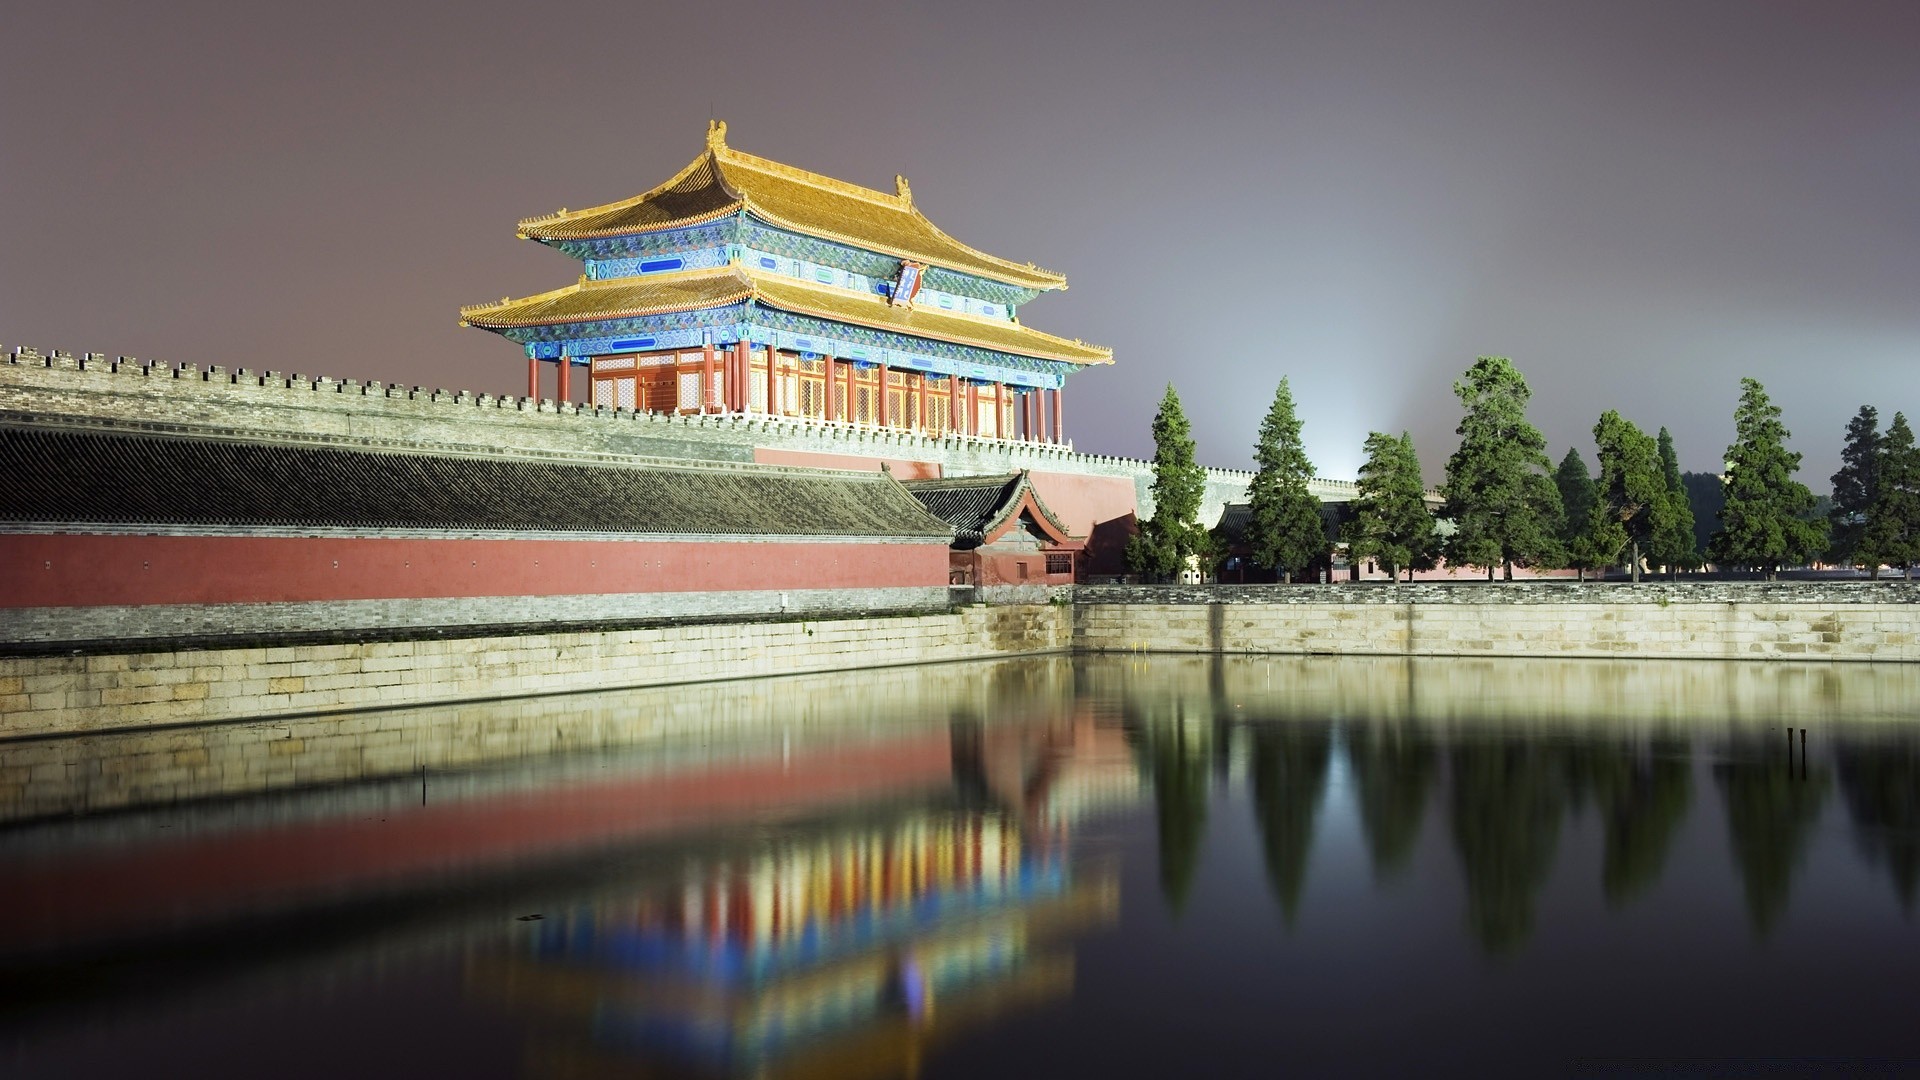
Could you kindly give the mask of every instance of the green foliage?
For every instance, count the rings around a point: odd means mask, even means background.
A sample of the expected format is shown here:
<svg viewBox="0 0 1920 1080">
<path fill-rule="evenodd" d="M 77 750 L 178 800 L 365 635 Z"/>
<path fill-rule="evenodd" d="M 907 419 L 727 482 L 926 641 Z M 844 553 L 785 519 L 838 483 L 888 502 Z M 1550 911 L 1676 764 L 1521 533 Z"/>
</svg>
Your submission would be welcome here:
<svg viewBox="0 0 1920 1080">
<path fill-rule="evenodd" d="M 1720 476 L 1712 473 L 1682 472 L 1681 479 L 1693 523 L 1694 549 L 1696 553 L 1708 550 L 1713 535 L 1719 527 L 1720 513 L 1725 503 L 1725 486 Z"/>
<path fill-rule="evenodd" d="M 1320 500 L 1308 490 L 1314 472 L 1301 441 L 1301 428 L 1287 378 L 1281 379 L 1271 406 L 1260 427 L 1255 452 L 1257 471 L 1250 485 L 1250 521 L 1247 538 L 1257 564 L 1278 569 L 1287 581 L 1322 558 L 1328 547 Z"/>
<path fill-rule="evenodd" d="M 1210 539 L 1197 518 L 1204 491 L 1205 472 L 1196 462 L 1194 441 L 1175 389 L 1169 383 L 1151 427 L 1155 445 L 1151 490 L 1155 513 L 1128 542 L 1125 555 L 1129 567 L 1147 576 L 1163 580 L 1178 576 L 1190 556 L 1204 556 L 1211 550 Z"/>
<path fill-rule="evenodd" d="M 1399 571 L 1428 563 L 1436 545 L 1434 519 L 1425 501 L 1422 474 L 1411 436 L 1403 432 L 1399 438 L 1372 431 L 1365 441 L 1366 459 L 1359 472 L 1357 497 L 1352 504 L 1352 516 L 1345 524 L 1342 535 L 1349 547 L 1349 556 L 1353 561 L 1376 560 L 1396 579 Z"/>
<path fill-rule="evenodd" d="M 1292 929 L 1304 889 L 1319 807 L 1323 799 L 1332 748 L 1332 728 L 1325 722 L 1278 719 L 1251 724 L 1249 771 L 1252 783 L 1252 803 L 1262 847 L 1267 878 L 1285 925 Z"/>
<path fill-rule="evenodd" d="M 1883 564 L 1905 567 L 1920 559 L 1920 450 L 1915 447 L 1913 434 L 1903 414 L 1898 412 L 1878 446 L 1874 498 L 1867 510 L 1856 553 L 1868 565 L 1877 568 Z"/>
<path fill-rule="evenodd" d="M 1710 545 L 1711 556 L 1717 563 L 1768 570 L 1806 562 L 1825 548 L 1826 523 L 1809 518 L 1816 502 L 1809 488 L 1793 479 L 1802 456 L 1785 448 L 1790 434 L 1781 422 L 1781 409 L 1772 404 L 1759 381 L 1742 379 L 1742 395 L 1735 413 L 1736 441 L 1727 451 L 1726 502 L 1720 513 L 1722 526 Z"/>
<path fill-rule="evenodd" d="M 1658 448 L 1668 503 L 1666 514 L 1656 526 L 1649 542 L 1649 556 L 1652 561 L 1668 568 L 1669 572 L 1677 576 L 1677 571 L 1697 569 L 1701 562 L 1696 539 L 1696 526 L 1688 490 L 1685 486 L 1670 433 L 1663 426 L 1658 435 Z"/>
<path fill-rule="evenodd" d="M 1842 467 L 1832 477 L 1832 503 L 1828 513 L 1831 526 L 1829 558 L 1838 563 L 1853 564 L 1855 554 L 1865 530 L 1867 515 L 1875 499 L 1881 439 L 1877 429 L 1877 409 L 1864 404 L 1848 425 L 1842 453 Z"/>
<path fill-rule="evenodd" d="M 1509 579 L 1513 565 L 1552 566 L 1563 556 L 1557 538 L 1562 514 L 1558 492 L 1551 479 L 1544 438 L 1524 417 L 1530 391 L 1524 378 L 1504 357 L 1480 357 L 1453 389 L 1467 410 L 1456 432 L 1463 438 L 1447 465 L 1442 514 L 1452 520 L 1456 530 L 1446 543 L 1446 557 L 1454 564 L 1488 567 L 1504 566 Z"/>
<path fill-rule="evenodd" d="M 1627 539 L 1618 522 L 1593 514 L 1599 499 L 1598 487 L 1577 450 L 1571 447 L 1555 472 L 1554 482 L 1562 501 L 1563 515 L 1559 534 L 1565 564 L 1580 571 L 1583 579 L 1585 571 L 1611 566 Z"/>
<path fill-rule="evenodd" d="M 1672 516 L 1663 470 L 1655 440 L 1613 410 L 1606 411 L 1595 425 L 1594 432 L 1602 472 L 1596 487 L 1596 516 L 1618 524 L 1631 548 L 1629 567 L 1633 580 L 1639 581 L 1642 567 L 1641 550 L 1657 531 L 1671 527 Z"/>
</svg>

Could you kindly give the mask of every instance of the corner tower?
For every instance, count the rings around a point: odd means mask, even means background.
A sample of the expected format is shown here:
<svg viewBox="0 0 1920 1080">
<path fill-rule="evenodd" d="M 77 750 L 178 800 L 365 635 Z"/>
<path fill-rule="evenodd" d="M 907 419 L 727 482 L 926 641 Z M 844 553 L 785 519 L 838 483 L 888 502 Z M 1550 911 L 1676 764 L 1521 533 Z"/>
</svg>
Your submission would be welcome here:
<svg viewBox="0 0 1920 1080">
<path fill-rule="evenodd" d="M 1060 392 L 1068 375 L 1090 365 L 1111 363 L 1111 350 L 1029 329 L 1016 316 L 1023 303 L 1067 285 L 1063 275 L 983 253 L 947 236 L 918 210 L 904 176 L 893 193 L 872 190 L 737 151 L 727 145 L 725 123 L 713 122 L 704 152 L 667 183 L 624 201 L 524 220 L 518 234 L 569 254 L 584 264 L 578 283 L 542 294 L 461 309 L 462 324 L 496 332 L 525 347 L 530 396 L 539 397 L 540 364 L 555 364 L 563 398 L 575 367 L 588 373 L 591 404 L 653 412 L 759 414 L 805 422 L 865 425 L 942 435 L 1063 442 Z"/>
</svg>

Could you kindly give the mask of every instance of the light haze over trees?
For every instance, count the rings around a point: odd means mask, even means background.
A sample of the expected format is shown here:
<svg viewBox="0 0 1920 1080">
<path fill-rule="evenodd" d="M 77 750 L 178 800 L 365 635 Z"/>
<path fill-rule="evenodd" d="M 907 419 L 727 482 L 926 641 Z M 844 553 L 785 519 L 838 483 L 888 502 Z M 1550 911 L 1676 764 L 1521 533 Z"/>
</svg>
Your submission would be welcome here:
<svg viewBox="0 0 1920 1080">
<path fill-rule="evenodd" d="M 1486 567 L 1490 581 L 1497 566 L 1510 581 L 1514 566 L 1553 566 L 1562 556 L 1558 539 L 1562 513 L 1542 435 L 1525 417 L 1530 391 L 1524 378 L 1506 357 L 1482 356 L 1452 387 L 1467 411 L 1456 431 L 1463 439 L 1447 463 L 1442 515 L 1452 520 L 1456 529 L 1445 545 L 1446 556 L 1452 564 Z"/>
<path fill-rule="evenodd" d="M 1250 486 L 1250 520 L 1247 537 L 1254 559 L 1260 566 L 1276 568 L 1284 582 L 1291 583 L 1295 574 L 1304 571 L 1327 554 L 1328 544 L 1320 500 L 1308 489 L 1314 470 L 1302 443 L 1301 428 L 1287 378 L 1281 378 L 1273 402 L 1260 427 L 1254 454 L 1257 470 Z"/>
</svg>

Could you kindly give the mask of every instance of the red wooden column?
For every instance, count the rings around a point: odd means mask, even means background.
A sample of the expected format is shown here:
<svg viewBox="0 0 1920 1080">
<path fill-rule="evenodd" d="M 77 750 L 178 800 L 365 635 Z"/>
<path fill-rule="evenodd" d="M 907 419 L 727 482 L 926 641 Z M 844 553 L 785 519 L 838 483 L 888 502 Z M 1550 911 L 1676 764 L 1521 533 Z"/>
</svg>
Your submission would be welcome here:
<svg viewBox="0 0 1920 1080">
<path fill-rule="evenodd" d="M 750 342 L 743 336 L 736 344 L 735 366 L 739 373 L 738 390 L 736 396 L 736 411 L 744 414 L 752 411 L 752 371 Z"/>
<path fill-rule="evenodd" d="M 825 397 L 824 406 L 824 417 L 826 421 L 833 422 L 839 419 L 835 396 L 835 360 L 831 355 L 823 356 L 823 378 L 822 385 Z"/>
<path fill-rule="evenodd" d="M 979 425 L 978 417 L 979 407 L 979 385 L 969 382 L 966 389 L 966 404 L 968 425 L 970 434 L 982 434 L 976 430 Z"/>
<path fill-rule="evenodd" d="M 960 433 L 965 432 L 964 419 L 962 415 L 962 403 L 959 378 L 951 375 L 948 377 L 949 393 L 949 431 Z"/>
<path fill-rule="evenodd" d="M 1052 425 L 1053 441 L 1057 444 L 1064 444 L 1062 401 L 1062 388 L 1056 388 L 1052 393 Z"/>
<path fill-rule="evenodd" d="M 1007 388 L 1005 383 L 995 384 L 994 393 L 994 434 L 997 439 L 1005 439 L 1005 422 L 1007 407 L 1006 394 Z"/>
<path fill-rule="evenodd" d="M 859 417 L 857 406 L 857 383 L 856 379 L 857 365 L 849 361 L 845 366 L 846 370 L 846 418 L 848 422 L 853 423 L 857 422 Z"/>
<path fill-rule="evenodd" d="M 878 425 L 883 429 L 891 426 L 891 421 L 889 399 L 889 371 L 884 364 L 877 369 L 878 381 L 878 397 L 876 405 L 876 413 Z"/>
<path fill-rule="evenodd" d="M 539 359 L 529 358 L 528 367 L 527 398 L 537 400 L 539 396 Z"/>
<path fill-rule="evenodd" d="M 564 354 L 559 358 L 559 365 L 557 385 L 557 401 L 566 402 L 571 400 L 570 375 L 572 364 L 572 358 Z"/>
<path fill-rule="evenodd" d="M 925 398 L 926 376 L 922 373 L 913 373 L 908 375 L 912 414 L 909 420 L 909 428 L 918 431 L 925 431 Z"/>
<path fill-rule="evenodd" d="M 715 390 L 715 350 L 710 342 L 703 345 L 699 408 L 702 414 L 709 412 L 713 403 Z"/>
<path fill-rule="evenodd" d="M 780 397 L 781 382 L 778 369 L 778 350 L 771 341 L 767 348 L 768 396 L 768 414 L 776 416 L 783 415 Z"/>
</svg>

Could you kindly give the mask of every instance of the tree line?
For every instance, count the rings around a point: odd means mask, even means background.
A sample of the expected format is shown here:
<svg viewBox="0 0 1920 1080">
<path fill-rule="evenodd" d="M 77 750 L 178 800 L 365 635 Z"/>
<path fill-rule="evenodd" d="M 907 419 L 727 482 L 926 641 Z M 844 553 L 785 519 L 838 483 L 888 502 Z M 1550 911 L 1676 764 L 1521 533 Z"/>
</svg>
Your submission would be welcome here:
<svg viewBox="0 0 1920 1080">
<path fill-rule="evenodd" d="M 1577 448 L 1552 465 L 1543 435 L 1526 419 L 1529 385 L 1509 358 L 1481 356 L 1452 386 L 1464 410 L 1436 506 L 1430 502 L 1411 435 L 1368 434 L 1355 497 L 1337 533 L 1353 562 L 1374 561 L 1393 579 L 1441 564 L 1476 567 L 1511 580 L 1514 567 L 1601 572 L 1624 565 L 1635 582 L 1649 566 L 1675 577 L 1709 563 L 1767 574 L 1825 556 L 1843 565 L 1906 567 L 1920 559 L 1920 451 L 1902 414 L 1881 434 L 1873 407 L 1863 406 L 1848 428 L 1842 469 L 1833 476 L 1832 508 L 1822 517 L 1813 491 L 1795 479 L 1802 455 L 1789 449 L 1781 412 L 1756 379 L 1742 379 L 1734 443 L 1727 448 L 1724 476 L 1682 473 L 1669 431 L 1650 435 L 1613 409 L 1601 414 L 1592 430 L 1599 471 L 1593 474 Z M 1314 475 L 1287 378 L 1282 378 L 1256 438 L 1246 540 L 1254 561 L 1289 582 L 1329 557 L 1333 544 L 1321 503 L 1308 486 Z M 1154 419 L 1153 517 L 1141 523 L 1125 552 L 1129 566 L 1150 579 L 1167 580 L 1195 561 L 1211 566 L 1224 556 L 1223 544 L 1198 519 L 1206 481 L 1177 392 L 1169 383 Z"/>
</svg>

